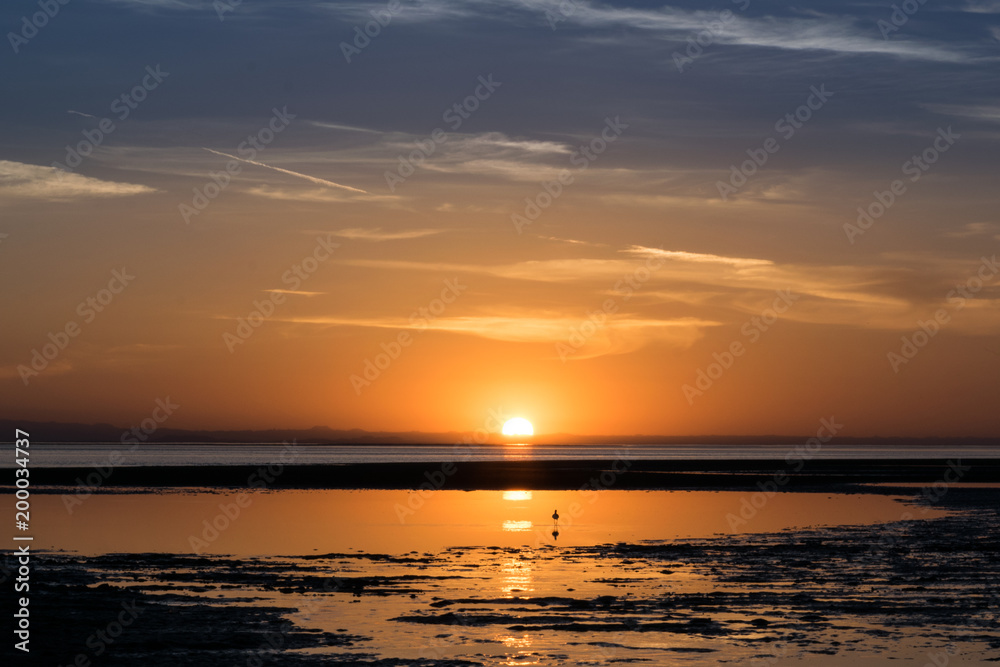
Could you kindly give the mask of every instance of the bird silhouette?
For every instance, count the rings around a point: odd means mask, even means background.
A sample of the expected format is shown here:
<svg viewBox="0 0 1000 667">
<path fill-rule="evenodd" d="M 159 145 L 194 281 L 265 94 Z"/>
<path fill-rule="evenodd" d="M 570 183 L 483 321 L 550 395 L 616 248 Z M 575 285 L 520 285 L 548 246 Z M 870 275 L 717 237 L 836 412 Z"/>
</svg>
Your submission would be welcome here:
<svg viewBox="0 0 1000 667">
<path fill-rule="evenodd" d="M 559 517 L 558 512 L 559 511 L 555 510 L 552 516 L 552 517 L 554 521 L 558 521 Z"/>
</svg>

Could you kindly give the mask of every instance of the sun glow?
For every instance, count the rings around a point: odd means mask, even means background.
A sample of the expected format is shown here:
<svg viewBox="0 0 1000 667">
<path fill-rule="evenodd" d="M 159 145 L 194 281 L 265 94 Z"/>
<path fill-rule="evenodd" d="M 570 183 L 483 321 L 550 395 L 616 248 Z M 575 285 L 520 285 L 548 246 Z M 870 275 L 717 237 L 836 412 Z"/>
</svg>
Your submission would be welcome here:
<svg viewBox="0 0 1000 667">
<path fill-rule="evenodd" d="M 502 428 L 503 435 L 508 436 L 530 436 L 534 434 L 534 430 L 532 424 L 526 419 L 520 417 L 516 417 L 506 421 Z"/>
</svg>

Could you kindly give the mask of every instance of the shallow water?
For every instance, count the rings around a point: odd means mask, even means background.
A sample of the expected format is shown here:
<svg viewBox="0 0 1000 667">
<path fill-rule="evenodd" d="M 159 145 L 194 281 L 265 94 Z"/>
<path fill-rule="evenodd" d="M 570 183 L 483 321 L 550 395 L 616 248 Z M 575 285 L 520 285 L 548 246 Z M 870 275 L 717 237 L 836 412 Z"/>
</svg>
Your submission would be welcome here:
<svg viewBox="0 0 1000 667">
<path fill-rule="evenodd" d="M 309 490 L 249 491 L 182 489 L 166 492 L 97 493 L 85 498 L 68 488 L 59 493 L 34 495 L 32 503 L 35 548 L 62 549 L 89 554 L 124 552 L 203 553 L 272 556 L 355 550 L 393 554 L 439 550 L 457 546 L 588 546 L 606 543 L 707 537 L 718 534 L 773 532 L 788 529 L 895 521 L 912 508 L 902 498 L 876 494 L 784 493 L 773 494 L 721 491 L 495 491 Z M 945 511 L 921 507 L 925 519 L 946 515 Z M 558 525 L 550 516 L 559 510 Z"/>
</svg>

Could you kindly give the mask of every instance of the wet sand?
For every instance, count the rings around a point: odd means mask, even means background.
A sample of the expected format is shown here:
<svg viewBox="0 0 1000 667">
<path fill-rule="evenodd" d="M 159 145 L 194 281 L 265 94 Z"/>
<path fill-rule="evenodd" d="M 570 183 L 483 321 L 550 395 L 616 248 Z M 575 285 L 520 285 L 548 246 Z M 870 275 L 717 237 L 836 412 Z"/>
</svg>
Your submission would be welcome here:
<svg viewBox="0 0 1000 667">
<path fill-rule="evenodd" d="M 913 501 L 898 521 L 866 525 L 843 525 L 692 539 L 650 540 L 587 545 L 455 546 L 430 551 L 370 552 L 360 547 L 343 552 L 257 557 L 155 553 L 80 554 L 51 552 L 38 555 L 33 606 L 39 664 L 71 664 L 79 654 L 105 665 L 437 665 L 741 664 L 746 665 L 926 664 L 946 657 L 950 666 L 1000 661 L 1000 489 L 952 487 L 933 504 L 943 517 Z M 98 658 L 92 637 L 119 616 L 124 605 L 139 611 L 133 623 Z"/>
<path fill-rule="evenodd" d="M 1000 485 L 1000 460 L 962 460 L 960 484 L 950 483 L 955 460 L 806 461 L 799 471 L 785 461 L 618 461 L 494 462 L 285 466 L 269 471 L 270 480 L 248 507 L 227 535 L 245 531 L 251 544 L 269 544 L 258 556 L 221 551 L 200 555 L 185 547 L 111 553 L 65 544 L 66 551 L 36 551 L 31 610 L 36 638 L 32 663 L 66 665 L 85 659 L 95 665 L 426 665 L 592 665 L 596 664 L 773 665 L 979 664 L 1000 660 Z M 681 511 L 718 520 L 778 478 L 777 497 L 805 507 L 823 491 L 844 505 L 861 493 L 882 503 L 909 499 L 890 515 L 867 521 L 859 512 L 839 524 L 749 529 L 682 539 L 669 531 L 669 516 L 642 515 L 657 539 L 598 542 L 573 539 L 584 524 L 563 527 L 561 540 L 517 545 L 495 541 L 464 542 L 459 531 L 446 543 L 421 547 L 408 544 L 393 506 L 407 502 L 420 485 L 445 492 L 427 499 L 426 513 L 434 502 L 476 512 L 463 489 L 559 490 L 566 492 L 653 494 L 639 489 L 699 489 L 719 498 Z M 208 487 L 214 513 L 265 467 L 117 467 L 67 519 L 105 545 L 100 530 L 129 534 L 166 527 L 149 508 L 126 520 L 101 505 L 176 495 L 189 506 L 180 535 L 184 542 L 212 516 L 180 487 Z M 373 536 L 361 531 L 338 551 L 309 550 L 330 541 L 283 542 L 296 550 L 277 550 L 263 538 L 290 522 L 279 501 L 319 489 L 401 489 L 379 505 L 383 530 L 397 535 L 392 547 L 371 547 Z M 95 469 L 32 469 L 33 491 L 60 513 L 66 498 Z M 302 510 L 302 531 L 346 531 L 344 504 L 327 511 Z M 99 637 L 128 609 L 136 610 L 134 621 L 109 643 Z M 589 509 L 584 522 L 603 526 L 610 520 Z M 101 521 L 84 523 L 88 511 Z"/>
</svg>

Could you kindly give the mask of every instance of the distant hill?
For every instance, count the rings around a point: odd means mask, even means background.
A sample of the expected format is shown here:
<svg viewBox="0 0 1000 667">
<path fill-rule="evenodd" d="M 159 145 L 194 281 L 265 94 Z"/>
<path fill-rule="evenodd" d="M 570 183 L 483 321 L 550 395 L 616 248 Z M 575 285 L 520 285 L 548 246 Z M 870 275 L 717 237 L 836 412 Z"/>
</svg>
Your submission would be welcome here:
<svg viewBox="0 0 1000 667">
<path fill-rule="evenodd" d="M 148 442 L 171 443 L 277 443 L 294 440 L 300 444 L 388 445 L 411 444 L 453 444 L 472 440 L 473 433 L 451 432 L 436 433 L 367 431 L 359 429 L 337 430 L 322 425 L 306 429 L 224 430 L 194 430 L 159 428 L 147 438 Z M 804 443 L 811 435 L 793 436 L 664 436 L 660 435 L 588 436 L 569 434 L 550 434 L 533 437 L 530 441 L 539 444 L 718 444 L 751 445 Z M 72 443 L 119 442 L 128 428 L 104 423 L 93 424 L 17 421 L 0 418 L 0 442 L 13 442 L 15 428 L 27 431 L 33 441 Z M 834 440 L 840 444 L 905 445 L 985 445 L 1000 446 L 1000 438 L 968 437 L 945 438 L 839 437 Z M 488 442 L 496 444 L 509 441 L 494 433 Z"/>
</svg>

